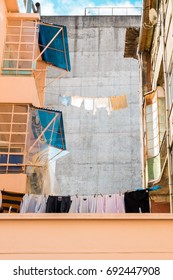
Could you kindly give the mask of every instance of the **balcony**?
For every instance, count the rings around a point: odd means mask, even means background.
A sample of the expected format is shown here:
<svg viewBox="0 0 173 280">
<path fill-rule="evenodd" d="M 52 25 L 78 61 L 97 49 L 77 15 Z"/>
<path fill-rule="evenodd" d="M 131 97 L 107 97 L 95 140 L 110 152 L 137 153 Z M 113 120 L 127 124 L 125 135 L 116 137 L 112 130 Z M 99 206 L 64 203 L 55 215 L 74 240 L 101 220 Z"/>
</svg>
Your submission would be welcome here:
<svg viewBox="0 0 173 280">
<path fill-rule="evenodd" d="M 39 28 L 37 22 L 39 18 L 39 14 L 29 14 L 9 13 L 7 16 L 7 21 L 6 36 L 5 40 L 3 56 L 0 79 L 0 88 L 3 93 L 0 98 L 0 103 L 27 103 L 32 104 L 35 106 L 43 106 L 44 94 L 44 89 L 46 70 L 47 65 L 41 59 L 36 62 L 36 58 L 40 52 L 38 45 L 38 38 Z"/>
<path fill-rule="evenodd" d="M 38 32 L 37 21 L 32 18 L 22 17 L 19 13 L 18 16 L 15 13 L 13 16 L 9 15 L 7 23 L 6 36 L 4 51 L 2 69 L 2 75 L 32 75 L 32 71 L 36 68 L 36 64 L 34 61 L 36 57 L 38 50 Z"/>
</svg>

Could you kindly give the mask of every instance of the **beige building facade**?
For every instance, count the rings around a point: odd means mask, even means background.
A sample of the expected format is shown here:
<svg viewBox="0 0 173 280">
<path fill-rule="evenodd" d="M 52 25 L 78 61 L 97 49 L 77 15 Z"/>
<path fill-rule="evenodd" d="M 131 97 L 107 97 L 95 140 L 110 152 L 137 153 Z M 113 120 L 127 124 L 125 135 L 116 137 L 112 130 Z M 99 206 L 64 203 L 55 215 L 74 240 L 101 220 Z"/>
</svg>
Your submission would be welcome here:
<svg viewBox="0 0 173 280">
<path fill-rule="evenodd" d="M 143 121 L 143 159 L 144 174 L 143 181 L 144 187 L 159 185 L 162 187 L 159 192 L 156 193 L 152 192 L 151 199 L 155 208 L 154 204 L 160 204 L 160 211 L 167 212 L 172 212 L 172 89 L 173 91 L 172 82 L 173 36 L 172 38 L 173 26 L 172 16 L 173 10 L 172 1 L 147 1 L 143 1 L 143 11 L 142 20 L 138 42 L 138 57 L 141 75 L 141 86 Z"/>
</svg>

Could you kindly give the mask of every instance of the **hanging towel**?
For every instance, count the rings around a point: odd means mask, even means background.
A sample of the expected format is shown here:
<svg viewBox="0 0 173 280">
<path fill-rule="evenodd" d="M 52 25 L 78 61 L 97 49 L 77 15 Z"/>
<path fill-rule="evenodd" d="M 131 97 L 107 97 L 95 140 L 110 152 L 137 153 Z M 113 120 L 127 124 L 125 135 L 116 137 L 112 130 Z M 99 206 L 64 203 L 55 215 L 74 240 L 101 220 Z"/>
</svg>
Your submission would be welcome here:
<svg viewBox="0 0 173 280">
<path fill-rule="evenodd" d="M 148 213 L 150 212 L 149 205 L 149 194 L 148 190 L 141 190 L 137 191 L 127 192 L 124 194 L 125 208 L 126 213 Z"/>
<path fill-rule="evenodd" d="M 116 194 L 116 201 L 117 209 L 117 213 L 125 213 L 125 207 L 124 198 L 124 194 Z"/>
<path fill-rule="evenodd" d="M 27 211 L 25 212 L 30 213 L 35 213 L 35 208 L 37 203 L 38 195 L 31 195 L 31 198 L 29 202 Z"/>
<path fill-rule="evenodd" d="M 48 196 L 48 198 L 46 208 L 46 213 L 65 213 L 69 212 L 69 211 L 71 204 L 71 200 L 70 196 Z"/>
<path fill-rule="evenodd" d="M 47 198 L 43 195 L 29 194 L 25 194 L 22 200 L 20 207 L 20 213 L 45 213 L 46 209 L 46 204 Z"/>
<path fill-rule="evenodd" d="M 98 195 L 96 199 L 96 213 L 104 213 L 104 197 L 102 195 Z"/>
<path fill-rule="evenodd" d="M 89 200 L 88 196 L 79 196 L 79 213 L 89 213 Z"/>
<path fill-rule="evenodd" d="M 39 195 L 41 196 L 38 196 L 37 202 L 35 208 L 35 213 L 45 213 L 46 211 L 46 209 L 47 197 L 43 195 Z"/>
<path fill-rule="evenodd" d="M 107 213 L 117 213 L 116 197 L 115 194 L 111 194 L 109 195 L 104 195 L 104 212 Z"/>
<path fill-rule="evenodd" d="M 110 101 L 109 98 L 103 97 L 105 98 L 95 98 L 94 101 L 94 109 L 93 113 L 95 116 L 97 109 L 104 108 L 107 110 L 108 115 L 110 115 L 111 111 L 110 105 Z"/>
<path fill-rule="evenodd" d="M 91 195 L 90 197 L 89 195 L 89 212 L 91 213 L 95 213 L 96 211 L 96 203 L 97 199 L 95 195 Z"/>
<path fill-rule="evenodd" d="M 2 206 L 2 194 L 0 190 L 0 210 Z"/>
<path fill-rule="evenodd" d="M 20 207 L 21 202 L 24 195 L 23 193 L 18 193 L 6 191 L 2 191 L 2 205 L 3 213 L 11 212 L 14 213 L 19 213 Z"/>
<path fill-rule="evenodd" d="M 75 106 L 79 108 L 81 107 L 83 100 L 83 98 L 81 97 L 76 96 L 72 96 L 71 99 L 71 105 Z"/>
<path fill-rule="evenodd" d="M 73 196 L 71 196 L 71 204 L 69 212 L 72 213 L 79 213 L 79 197 L 75 195 Z"/>
<path fill-rule="evenodd" d="M 93 98 L 84 98 L 84 108 L 87 110 L 93 110 L 94 103 Z"/>
<path fill-rule="evenodd" d="M 59 98 L 59 101 L 62 105 L 67 106 L 69 106 L 71 103 L 71 96 L 62 96 L 60 94 Z"/>
<path fill-rule="evenodd" d="M 121 95 L 123 96 L 116 96 L 110 97 L 110 101 L 112 110 L 117 110 L 122 109 L 127 107 L 127 100 L 126 95 Z"/>
<path fill-rule="evenodd" d="M 31 198 L 32 198 L 32 194 L 25 194 L 23 197 L 23 198 L 20 205 L 20 213 L 27 213 Z"/>
</svg>

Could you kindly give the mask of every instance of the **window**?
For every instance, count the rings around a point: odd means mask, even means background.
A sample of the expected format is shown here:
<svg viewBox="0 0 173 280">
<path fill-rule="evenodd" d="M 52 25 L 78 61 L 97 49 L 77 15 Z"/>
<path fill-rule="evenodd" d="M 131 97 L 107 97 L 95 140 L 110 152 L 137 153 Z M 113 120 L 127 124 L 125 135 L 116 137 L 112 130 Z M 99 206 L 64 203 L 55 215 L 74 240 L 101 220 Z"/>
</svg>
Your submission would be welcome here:
<svg viewBox="0 0 173 280">
<path fill-rule="evenodd" d="M 145 99 L 146 103 L 146 122 L 147 146 L 147 150 L 148 176 L 148 180 L 151 181 L 155 180 L 159 178 L 165 163 L 166 157 L 166 151 L 165 147 L 166 143 L 165 128 L 166 130 L 165 123 L 165 114 L 166 110 L 165 105 L 165 100 L 164 91 L 162 87 L 158 86 L 156 91 L 153 92 L 146 95 Z"/>
<path fill-rule="evenodd" d="M 10 19 L 8 22 L 6 38 L 4 50 L 3 63 L 2 70 L 2 74 L 7 75 L 32 75 L 32 70 L 36 67 L 34 60 L 36 56 L 37 46 L 36 42 L 38 41 L 38 29 L 35 21 L 31 21 L 21 20 L 20 19 L 16 20 Z"/>
<path fill-rule="evenodd" d="M 0 105 L 0 173 L 20 173 L 25 171 L 24 165 L 26 153 L 27 133 L 28 128 L 28 124 L 29 106 L 27 105 L 2 104 Z"/>
</svg>

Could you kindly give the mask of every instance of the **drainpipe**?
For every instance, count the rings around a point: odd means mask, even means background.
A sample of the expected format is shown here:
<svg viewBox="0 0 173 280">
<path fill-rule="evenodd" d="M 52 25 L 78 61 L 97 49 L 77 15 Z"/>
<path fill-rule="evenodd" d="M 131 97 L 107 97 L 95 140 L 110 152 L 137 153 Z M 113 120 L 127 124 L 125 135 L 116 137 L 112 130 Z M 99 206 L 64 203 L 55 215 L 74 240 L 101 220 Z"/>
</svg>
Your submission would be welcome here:
<svg viewBox="0 0 173 280">
<path fill-rule="evenodd" d="M 172 213 L 172 186 L 171 169 L 171 159 L 169 141 L 169 107 L 168 84 L 168 80 L 167 65 L 166 58 L 165 39 L 165 33 L 164 26 L 165 28 L 164 22 L 165 24 L 164 9 L 164 4 L 163 0 L 161 2 L 161 37 L 163 48 L 163 68 L 164 74 L 165 90 L 165 94 L 166 112 L 166 129 L 167 147 L 168 166 L 168 179 L 170 199 L 170 212 Z"/>
<path fill-rule="evenodd" d="M 143 64 L 142 59 L 142 55 L 143 54 L 139 53 L 139 49 L 137 52 L 139 67 L 140 78 L 139 76 L 140 82 L 140 112 L 141 120 L 140 118 L 141 128 L 140 134 L 141 140 L 141 152 L 142 170 L 142 187 L 145 188 L 146 186 L 146 173 L 144 161 L 145 161 L 144 146 L 145 145 L 144 140 L 144 118 L 143 101 L 143 92 L 142 75 Z"/>
<path fill-rule="evenodd" d="M 35 7 L 36 5 L 37 10 L 36 8 L 36 13 L 40 13 L 38 14 L 41 15 L 41 6 L 39 2 L 36 2 Z"/>
</svg>

